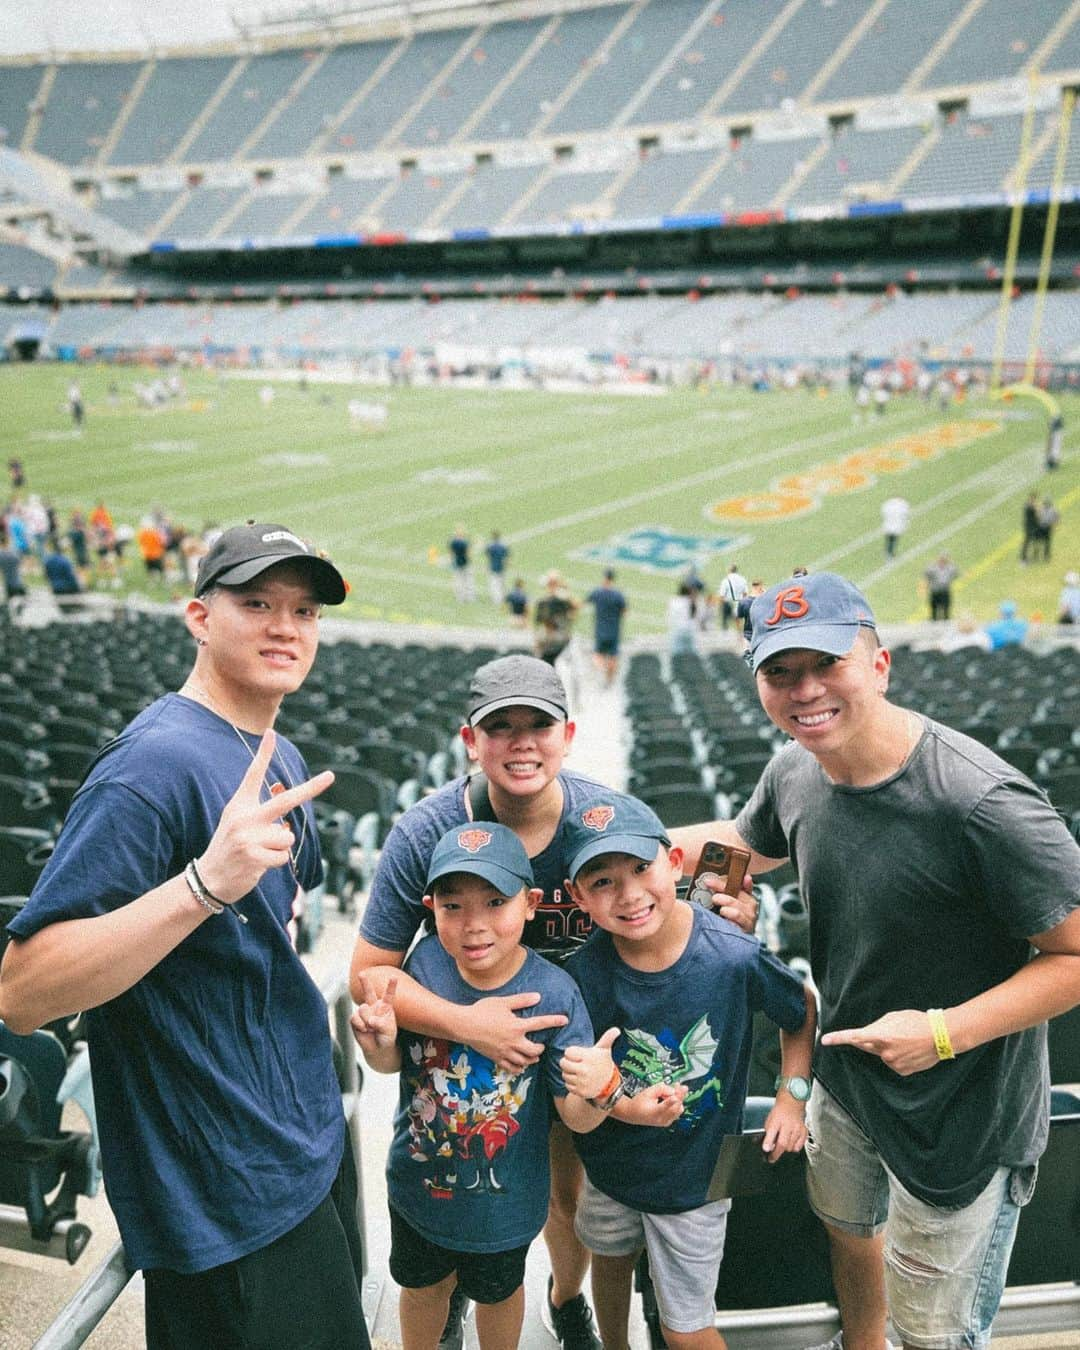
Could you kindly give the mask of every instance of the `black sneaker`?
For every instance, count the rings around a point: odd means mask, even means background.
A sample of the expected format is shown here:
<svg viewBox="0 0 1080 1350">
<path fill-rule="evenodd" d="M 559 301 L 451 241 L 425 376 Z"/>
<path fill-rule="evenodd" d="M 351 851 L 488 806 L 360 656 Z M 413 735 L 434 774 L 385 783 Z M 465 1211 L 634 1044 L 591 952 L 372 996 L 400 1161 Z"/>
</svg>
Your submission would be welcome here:
<svg viewBox="0 0 1080 1350">
<path fill-rule="evenodd" d="M 439 1350 L 462 1350 L 464 1330 L 464 1322 L 469 1310 L 469 1300 L 458 1285 L 454 1288 L 450 1300 L 447 1319 L 439 1341 Z"/>
<path fill-rule="evenodd" d="M 593 1314 L 583 1294 L 579 1294 L 559 1308 L 554 1307 L 551 1300 L 553 1280 L 549 1275 L 546 1295 L 541 1312 L 542 1321 L 555 1340 L 568 1350 L 603 1350 L 593 1325 Z"/>
</svg>

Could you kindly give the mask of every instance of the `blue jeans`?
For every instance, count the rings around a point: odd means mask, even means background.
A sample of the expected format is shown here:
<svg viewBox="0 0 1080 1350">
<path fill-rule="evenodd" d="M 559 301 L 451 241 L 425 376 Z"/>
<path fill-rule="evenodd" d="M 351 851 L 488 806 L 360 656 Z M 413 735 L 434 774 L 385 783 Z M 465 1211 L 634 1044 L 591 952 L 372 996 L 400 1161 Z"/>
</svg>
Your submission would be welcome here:
<svg viewBox="0 0 1080 1350">
<path fill-rule="evenodd" d="M 906 1345 L 934 1350 L 982 1350 L 990 1344 L 990 1329 L 1000 1302 L 1019 1215 L 1034 1190 L 1036 1168 L 998 1168 L 985 1188 L 970 1205 L 955 1211 L 929 1205 L 908 1192 L 886 1166 L 869 1139 L 819 1082 L 815 1082 L 807 1116 L 810 1137 L 806 1147 L 810 1206 L 827 1225 L 856 1236 L 872 1237 L 884 1230 L 885 1286 L 891 1320 Z"/>
</svg>

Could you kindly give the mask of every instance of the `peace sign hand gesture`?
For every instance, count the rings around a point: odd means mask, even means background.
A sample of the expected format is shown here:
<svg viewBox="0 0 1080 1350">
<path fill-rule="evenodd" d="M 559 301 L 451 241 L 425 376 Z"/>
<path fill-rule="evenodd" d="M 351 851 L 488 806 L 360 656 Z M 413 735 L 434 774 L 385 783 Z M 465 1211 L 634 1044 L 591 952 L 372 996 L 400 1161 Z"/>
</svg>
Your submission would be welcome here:
<svg viewBox="0 0 1080 1350">
<path fill-rule="evenodd" d="M 294 839 L 293 831 L 282 817 L 327 789 L 334 780 L 333 772 L 326 771 L 263 802 L 260 797 L 276 743 L 274 731 L 269 730 L 264 733 L 257 751 L 237 790 L 223 810 L 216 830 L 205 852 L 196 862 L 199 875 L 208 891 L 222 903 L 233 904 L 253 889 L 267 870 L 289 864 Z"/>
</svg>

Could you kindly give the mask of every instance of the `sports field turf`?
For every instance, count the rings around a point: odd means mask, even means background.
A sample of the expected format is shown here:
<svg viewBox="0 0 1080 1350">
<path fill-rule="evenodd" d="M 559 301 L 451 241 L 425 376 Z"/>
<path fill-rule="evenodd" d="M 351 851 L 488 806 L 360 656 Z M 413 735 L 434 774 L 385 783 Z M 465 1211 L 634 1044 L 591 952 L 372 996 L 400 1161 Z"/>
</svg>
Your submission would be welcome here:
<svg viewBox="0 0 1080 1350">
<path fill-rule="evenodd" d="M 521 575 L 533 599 L 543 572 L 557 566 L 580 596 L 612 565 L 630 602 L 629 633 L 663 632 L 665 605 L 692 555 L 710 584 L 718 584 L 731 560 L 771 584 L 799 564 L 842 571 L 863 585 L 883 622 L 924 617 L 917 584 L 927 563 L 946 550 L 962 569 L 956 607 L 988 619 L 1002 598 L 1016 599 L 1022 612 L 1052 618 L 1065 569 L 1080 568 L 1080 397 L 1065 398 L 1065 459 L 1056 474 L 1043 472 L 1046 414 L 1038 404 L 970 402 L 944 413 L 907 395 L 881 416 L 856 424 L 847 394 L 677 390 L 654 397 L 599 394 L 278 384 L 270 407 L 259 399 L 261 380 L 185 374 L 186 398 L 160 411 L 137 408 L 132 385 L 153 375 L 131 367 L 0 366 L 0 452 L 23 459 L 30 489 L 51 498 L 62 511 L 104 499 L 117 520 L 134 524 L 154 506 L 191 528 L 254 517 L 287 523 L 329 550 L 353 584 L 346 615 L 424 623 L 506 626 L 487 597 L 481 544 L 498 528 L 511 547 L 510 576 Z M 1030 491 L 1053 495 L 1061 514 L 1050 565 L 1017 563 L 1022 501 Z M 445 544 L 460 521 L 477 545 L 475 604 L 454 603 Z M 912 520 L 896 559 L 885 560 L 880 529 L 880 503 L 895 494 L 912 502 Z M 390 405 L 386 429 L 366 432 L 350 425 L 346 404 L 351 397 Z M 80 381 L 88 407 L 85 428 L 76 434 L 64 401 L 72 377 Z M 132 586 L 144 584 L 137 560 L 128 569 Z"/>
</svg>

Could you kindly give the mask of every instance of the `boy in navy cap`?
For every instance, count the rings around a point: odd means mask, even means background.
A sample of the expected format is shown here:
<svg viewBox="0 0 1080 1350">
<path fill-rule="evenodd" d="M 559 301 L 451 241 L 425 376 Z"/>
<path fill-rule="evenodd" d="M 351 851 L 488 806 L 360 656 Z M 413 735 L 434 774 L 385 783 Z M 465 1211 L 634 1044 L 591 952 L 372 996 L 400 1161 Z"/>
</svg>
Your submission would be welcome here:
<svg viewBox="0 0 1080 1350">
<path fill-rule="evenodd" d="M 529 990 L 540 995 L 533 1013 L 562 1013 L 567 1023 L 538 1033 L 544 1053 L 520 1071 L 497 1068 L 493 1061 L 466 1044 L 399 1030 L 394 1010 L 395 978 L 379 996 L 370 976 L 362 977 L 368 997 L 353 1014 L 357 1038 L 369 1065 L 381 1072 L 401 1072 L 400 1100 L 387 1170 L 392 1232 L 390 1272 L 402 1289 L 400 1312 L 404 1344 L 416 1348 L 437 1346 L 455 1285 L 477 1304 L 477 1330 L 482 1350 L 498 1350 L 518 1343 L 524 1312 L 523 1276 L 528 1248 L 546 1220 L 550 1185 L 548 1134 L 551 1101 L 567 1127 L 583 1132 L 595 1129 L 618 1100 L 619 1076 L 611 1071 L 588 1100 L 569 1095 L 559 1068 L 559 1059 L 571 1046 L 593 1046 L 592 1028 L 575 981 L 522 944 L 523 931 L 541 898 L 524 845 L 512 830 L 493 821 L 454 826 L 437 842 L 428 869 L 424 905 L 434 913 L 436 933 L 419 941 L 404 967 L 412 979 L 450 1001 L 467 1006 Z M 620 1104 L 626 1118 L 666 1124 L 676 1114 L 668 1092 L 655 1090 L 637 1102 Z"/>
<path fill-rule="evenodd" d="M 625 1350 L 633 1268 L 643 1248 L 647 1249 L 665 1338 L 671 1350 L 716 1350 L 724 1344 L 714 1325 L 714 1293 L 723 1251 L 729 1200 L 708 1200 L 709 1184 L 724 1135 L 741 1131 L 755 1011 L 762 1010 L 781 1028 L 782 1063 L 776 1102 L 766 1122 L 763 1146 L 771 1161 L 803 1147 L 815 1024 L 813 995 L 800 979 L 753 938 L 711 910 L 675 898 L 683 857 L 652 810 L 637 799 L 608 791 L 573 813 L 563 828 L 568 890 L 596 927 L 592 937 L 565 967 L 577 979 L 594 1025 L 612 1028 L 593 1048 L 571 1047 L 562 1061 L 563 1079 L 574 1093 L 593 1094 L 617 1062 L 622 1094 L 631 1098 L 662 1085 L 680 1105 L 678 1117 L 664 1131 L 632 1129 L 621 1116 L 606 1122 L 593 1135 L 574 1137 L 588 1178 L 578 1208 L 578 1234 L 593 1254 L 593 1298 L 605 1350 Z"/>
</svg>

